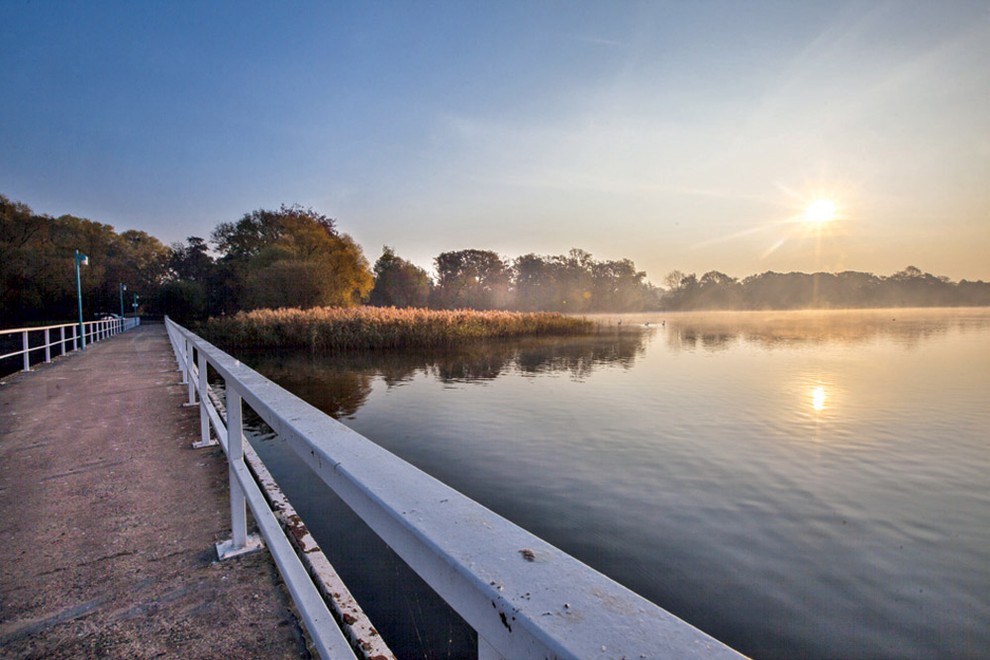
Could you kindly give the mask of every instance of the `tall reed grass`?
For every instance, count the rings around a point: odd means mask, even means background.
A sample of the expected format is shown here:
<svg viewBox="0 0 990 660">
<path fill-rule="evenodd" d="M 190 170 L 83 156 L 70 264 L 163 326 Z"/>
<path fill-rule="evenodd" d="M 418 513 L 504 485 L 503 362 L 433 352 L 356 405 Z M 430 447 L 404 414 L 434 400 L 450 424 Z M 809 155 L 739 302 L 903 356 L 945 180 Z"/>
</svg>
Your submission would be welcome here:
<svg viewBox="0 0 990 660">
<path fill-rule="evenodd" d="M 200 331 L 209 341 L 225 346 L 271 348 L 309 348 L 315 350 L 338 351 L 342 350 L 448 346 L 467 340 L 490 339 L 529 336 L 572 335 L 592 333 L 594 326 L 593 322 L 557 313 L 529 313 L 498 311 L 452 310 L 432 310 L 416 308 L 373 307 L 303 309 L 292 308 L 255 310 L 226 317 L 211 318 Z"/>
</svg>

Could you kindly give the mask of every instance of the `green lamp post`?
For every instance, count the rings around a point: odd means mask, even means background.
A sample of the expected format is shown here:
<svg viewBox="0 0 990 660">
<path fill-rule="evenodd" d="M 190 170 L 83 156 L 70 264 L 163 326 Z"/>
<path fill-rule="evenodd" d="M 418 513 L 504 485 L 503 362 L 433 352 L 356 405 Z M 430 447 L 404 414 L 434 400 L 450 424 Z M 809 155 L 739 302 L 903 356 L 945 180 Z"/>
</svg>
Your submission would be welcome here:
<svg viewBox="0 0 990 660">
<path fill-rule="evenodd" d="M 85 329 L 83 315 L 80 270 L 80 265 L 89 265 L 88 256 L 75 249 L 75 270 L 77 285 L 77 293 L 80 333 L 81 345 L 81 349 L 85 350 L 86 341 L 85 336 Z"/>
</svg>

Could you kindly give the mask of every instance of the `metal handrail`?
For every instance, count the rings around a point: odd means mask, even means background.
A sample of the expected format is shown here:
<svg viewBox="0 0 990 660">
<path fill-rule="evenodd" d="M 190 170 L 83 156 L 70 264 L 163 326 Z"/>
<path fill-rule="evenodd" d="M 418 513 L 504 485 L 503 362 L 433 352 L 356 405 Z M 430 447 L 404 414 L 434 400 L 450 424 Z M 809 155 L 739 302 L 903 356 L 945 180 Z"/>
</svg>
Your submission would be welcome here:
<svg viewBox="0 0 990 660">
<path fill-rule="evenodd" d="M 22 338 L 21 349 L 0 356 L 0 360 L 23 355 L 23 371 L 31 371 L 31 352 L 45 350 L 45 363 L 50 363 L 52 358 L 52 348 L 59 347 L 61 356 L 79 349 L 79 323 L 66 323 L 49 325 L 0 330 L 0 337 L 7 335 L 20 334 Z M 85 322 L 83 334 L 87 343 L 93 343 L 131 329 L 140 325 L 140 317 L 120 319 L 116 318 Z M 30 346 L 30 333 L 44 332 L 43 344 Z M 52 330 L 59 330 L 59 338 L 53 339 L 51 335 Z M 71 342 L 72 348 L 67 351 L 67 346 Z M 71 334 L 67 334 L 67 329 L 71 330 Z"/>
<path fill-rule="evenodd" d="M 240 402 L 245 401 L 344 502 L 478 633 L 480 658 L 698 657 L 740 657 L 737 652 L 581 562 L 409 464 L 290 393 L 200 337 L 166 318 L 169 335 L 192 404 L 198 392 L 204 441 L 208 441 L 210 425 L 223 438 L 231 468 L 232 541 L 233 546 L 246 544 L 245 496 L 256 518 L 272 515 L 266 504 L 256 505 L 249 491 L 257 487 L 244 465 Z M 224 429 L 206 394 L 206 368 L 212 367 L 224 380 L 228 421 Z M 321 625 L 323 607 L 311 621 L 305 611 L 309 604 L 296 601 L 310 635 Z M 265 526 L 258 524 L 280 569 L 285 561 Z"/>
</svg>

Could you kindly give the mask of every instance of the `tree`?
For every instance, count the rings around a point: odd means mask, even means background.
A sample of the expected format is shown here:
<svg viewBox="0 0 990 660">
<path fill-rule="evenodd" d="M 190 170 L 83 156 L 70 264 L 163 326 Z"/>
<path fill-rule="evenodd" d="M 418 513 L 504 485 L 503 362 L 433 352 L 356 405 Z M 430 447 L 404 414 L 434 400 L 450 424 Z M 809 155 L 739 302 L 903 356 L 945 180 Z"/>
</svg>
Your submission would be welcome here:
<svg viewBox="0 0 990 660">
<path fill-rule="evenodd" d="M 592 267 L 592 279 L 593 283 L 592 304 L 594 309 L 613 312 L 628 311 L 641 311 L 646 304 L 648 297 L 648 289 L 644 282 L 646 273 L 642 271 L 637 271 L 633 262 L 629 259 L 595 262 Z"/>
<path fill-rule="evenodd" d="M 117 234 L 112 226 L 68 215 L 57 218 L 34 214 L 28 206 L 0 195 L 0 282 L 3 291 L 0 301 L 0 313 L 5 324 L 73 319 L 76 315 L 76 284 L 74 274 L 74 250 L 79 250 L 90 257 L 90 265 L 81 270 L 84 314 L 87 318 L 100 311 L 119 311 L 120 283 L 127 284 L 130 291 L 144 295 L 155 290 L 165 277 L 168 250 L 160 241 L 144 232 L 132 230 Z"/>
<path fill-rule="evenodd" d="M 50 232 L 52 219 L 45 216 L 38 216 L 25 204 L 11 200 L 0 194 L 0 286 L 0 317 L 4 325 L 14 325 L 34 317 L 34 313 L 53 301 L 44 299 L 40 285 L 43 280 L 38 277 L 51 246 Z"/>
<path fill-rule="evenodd" d="M 479 250 L 463 250 L 452 252 L 444 252 L 435 258 L 438 279 L 432 300 L 434 306 L 445 308 L 503 309 L 508 305 L 511 281 L 511 270 L 507 262 L 494 252 Z"/>
<path fill-rule="evenodd" d="M 566 256 L 562 255 L 553 258 L 558 289 L 558 296 L 561 302 L 560 311 L 575 313 L 590 311 L 593 307 L 594 273 L 593 275 L 594 260 L 591 254 L 581 249 L 572 248 Z"/>
<path fill-rule="evenodd" d="M 685 277 L 685 274 L 681 271 L 676 269 L 669 272 L 664 278 L 664 284 L 668 292 L 672 292 L 680 288 Z"/>
<path fill-rule="evenodd" d="M 321 232 L 330 237 L 338 236 L 334 220 L 311 209 L 304 208 L 298 205 L 288 206 L 284 204 L 276 211 L 261 209 L 246 214 L 236 223 L 226 222 L 220 223 L 212 233 L 212 238 L 218 249 L 228 259 L 249 259 L 255 257 L 285 237 L 298 233 L 303 235 Z"/>
<path fill-rule="evenodd" d="M 579 313 L 591 311 L 639 311 L 655 300 L 655 292 L 644 280 L 645 272 L 637 271 L 633 262 L 627 259 L 615 261 L 596 261 L 589 252 L 574 248 L 566 255 L 542 257 L 530 253 L 517 259 L 514 266 L 516 307 L 522 309 L 556 311 Z"/>
<path fill-rule="evenodd" d="M 143 300 L 151 300 L 156 291 L 168 278 L 171 250 L 155 237 L 139 230 L 126 230 L 120 234 L 120 249 L 117 262 L 113 263 L 112 276 L 116 276 L 117 281 L 109 281 L 111 298 L 115 295 L 119 305 L 119 284 L 126 284 L 131 298 L 136 295 Z M 125 299 L 125 311 L 130 308 Z"/>
<path fill-rule="evenodd" d="M 542 310 L 558 310 L 561 305 L 560 285 L 557 266 L 552 257 L 543 257 L 530 253 L 516 259 L 513 264 L 513 274 L 515 285 L 514 305 L 516 309 L 531 311 Z"/>
<path fill-rule="evenodd" d="M 694 307 L 704 309 L 737 309 L 742 307 L 742 291 L 737 279 L 719 271 L 712 270 L 704 273 L 698 282 L 698 290 L 695 295 Z"/>
<path fill-rule="evenodd" d="M 204 319 L 208 314 L 208 299 L 206 289 L 201 282 L 190 280 L 175 280 L 164 283 L 155 293 L 154 302 L 156 310 L 162 314 L 167 315 L 178 322 L 184 324 Z"/>
<path fill-rule="evenodd" d="M 214 274 L 215 261 L 209 253 L 209 247 L 203 238 L 192 236 L 187 238 L 186 244 L 173 243 L 171 247 L 171 253 L 169 261 L 169 268 L 173 277 L 182 280 L 190 280 L 200 282 L 208 282 Z"/>
<path fill-rule="evenodd" d="M 384 246 L 382 255 L 374 265 L 375 283 L 369 298 L 369 303 L 377 306 L 424 307 L 428 304 L 431 291 L 431 283 L 426 271 L 395 255 L 394 250 L 388 246 Z"/>
<path fill-rule="evenodd" d="M 662 307 L 669 309 L 691 309 L 694 301 L 692 299 L 698 287 L 697 275 L 693 273 L 686 274 L 678 270 L 673 270 L 664 278 L 668 288 L 662 299 Z"/>
<path fill-rule="evenodd" d="M 358 305 L 366 298 L 373 285 L 372 275 L 360 247 L 348 235 L 337 232 L 333 220 L 310 209 L 284 205 L 277 211 L 259 210 L 246 214 L 238 223 L 221 223 L 212 234 L 213 240 L 223 255 L 220 259 L 221 294 L 227 308 L 344 306 Z"/>
</svg>

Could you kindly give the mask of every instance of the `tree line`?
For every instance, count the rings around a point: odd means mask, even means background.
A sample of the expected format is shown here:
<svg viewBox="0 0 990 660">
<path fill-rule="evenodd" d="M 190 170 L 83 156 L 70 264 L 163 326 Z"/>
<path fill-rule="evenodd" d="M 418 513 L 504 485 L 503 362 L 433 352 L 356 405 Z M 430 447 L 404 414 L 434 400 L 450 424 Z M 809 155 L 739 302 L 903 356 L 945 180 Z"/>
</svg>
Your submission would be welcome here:
<svg viewBox="0 0 990 660">
<path fill-rule="evenodd" d="M 130 312 L 136 300 L 142 314 L 166 314 L 185 322 L 259 308 L 373 305 L 457 309 L 572 311 L 638 311 L 656 305 L 658 292 L 630 260 L 600 261 L 580 249 L 553 258 L 530 254 L 511 261 L 491 251 L 470 249 L 442 253 L 435 258 L 436 278 L 387 247 L 372 267 L 358 244 L 338 228 L 335 220 L 311 209 L 285 205 L 275 210 L 255 210 L 232 222 L 220 222 L 207 239 L 195 236 L 169 246 L 144 232 L 130 230 L 118 234 L 112 226 L 68 215 L 56 217 L 36 214 L 26 205 L 0 195 L 0 279 L 3 286 L 0 313 L 4 327 L 76 317 L 75 249 L 89 256 L 89 264 L 80 270 L 85 317 L 120 311 L 120 284 L 127 284 L 125 311 Z"/>
<path fill-rule="evenodd" d="M 80 270 L 85 317 L 120 311 L 121 285 L 126 285 L 124 309 L 152 315 L 166 314 L 186 322 L 258 308 L 372 305 L 406 307 L 461 308 L 580 313 L 661 310 L 960 305 L 990 305 L 990 283 L 952 282 L 912 267 L 886 278 L 864 273 L 766 273 L 739 280 L 713 270 L 699 277 L 673 270 L 664 280 L 665 288 L 653 286 L 631 260 L 598 260 L 584 250 L 574 249 L 565 255 L 526 254 L 511 260 L 489 250 L 468 249 L 441 253 L 434 260 L 434 275 L 399 256 L 388 246 L 371 266 L 359 245 L 329 217 L 300 205 L 253 211 L 235 221 L 219 223 L 207 239 L 195 236 L 171 246 L 140 230 L 115 231 L 112 226 L 69 215 L 54 217 L 34 213 L 27 205 L 0 195 L 0 325 L 5 327 L 76 318 L 75 249 L 89 256 L 89 264 Z"/>
<path fill-rule="evenodd" d="M 236 223 L 221 223 L 210 235 L 217 257 L 212 256 L 208 242 L 193 236 L 184 243 L 171 245 L 171 259 L 157 301 L 161 311 L 177 318 L 202 318 L 261 308 L 371 305 L 457 309 L 593 312 L 598 311 L 639 311 L 656 305 L 658 292 L 631 261 L 598 261 L 585 251 L 574 250 L 567 256 L 543 257 L 531 254 L 511 261 L 492 251 L 469 249 L 441 253 L 434 260 L 436 278 L 398 255 L 388 245 L 371 268 L 359 247 L 349 236 L 338 231 L 334 220 L 309 209 L 282 206 L 278 211 L 260 210 L 247 214 Z"/>
<path fill-rule="evenodd" d="M 739 280 L 717 271 L 710 271 L 701 276 L 673 271 L 664 279 L 667 287 L 661 305 L 668 310 L 764 310 L 960 306 L 990 306 L 990 283 L 962 280 L 954 284 L 948 277 L 932 275 L 912 265 L 889 276 L 880 276 L 870 273 L 851 271 L 835 273 L 820 272 L 811 274 L 766 272 Z"/>
</svg>

